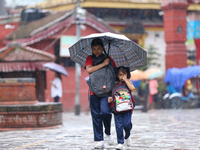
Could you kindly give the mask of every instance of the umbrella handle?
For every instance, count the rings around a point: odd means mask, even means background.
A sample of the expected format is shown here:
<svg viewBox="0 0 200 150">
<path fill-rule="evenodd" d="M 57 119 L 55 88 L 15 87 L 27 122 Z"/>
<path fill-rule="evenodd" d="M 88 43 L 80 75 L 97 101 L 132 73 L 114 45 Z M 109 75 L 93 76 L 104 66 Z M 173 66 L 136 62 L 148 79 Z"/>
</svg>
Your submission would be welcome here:
<svg viewBox="0 0 200 150">
<path fill-rule="evenodd" d="M 107 57 L 109 57 L 109 56 L 106 52 L 104 48 L 103 50 Z"/>
<path fill-rule="evenodd" d="M 111 41 L 109 38 L 108 49 L 108 55 L 109 57 L 109 53 Z"/>
<path fill-rule="evenodd" d="M 108 42 L 109 40 L 108 45 L 108 52 L 107 54 L 104 48 L 103 50 L 107 57 L 109 57 L 109 53 L 111 41 L 109 38 Z"/>
</svg>

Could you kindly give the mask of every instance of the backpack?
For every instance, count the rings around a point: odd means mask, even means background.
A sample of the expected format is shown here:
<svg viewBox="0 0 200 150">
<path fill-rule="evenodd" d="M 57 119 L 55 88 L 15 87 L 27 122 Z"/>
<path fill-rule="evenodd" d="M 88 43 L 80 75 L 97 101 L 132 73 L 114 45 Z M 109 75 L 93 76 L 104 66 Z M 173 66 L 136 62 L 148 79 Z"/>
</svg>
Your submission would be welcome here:
<svg viewBox="0 0 200 150">
<path fill-rule="evenodd" d="M 102 68 L 94 72 L 89 75 L 89 80 L 86 81 L 90 89 L 94 93 L 99 97 L 104 97 L 108 95 L 111 95 L 112 90 L 115 85 L 115 80 L 116 78 L 114 68 L 111 61 L 110 60 L 109 65 L 105 66 Z M 97 65 L 103 62 L 108 57 L 104 55 L 97 57 L 93 55 L 91 55 L 91 56 L 93 60 L 93 66 Z M 103 88 L 104 84 L 106 86 L 106 90 L 104 89 Z"/>
<path fill-rule="evenodd" d="M 135 106 L 135 101 L 131 93 L 131 91 L 130 91 L 125 83 L 121 83 L 123 84 L 115 84 L 117 85 L 113 88 L 112 92 L 113 104 L 113 111 L 116 113 L 123 112 L 131 110 L 133 110 Z"/>
</svg>

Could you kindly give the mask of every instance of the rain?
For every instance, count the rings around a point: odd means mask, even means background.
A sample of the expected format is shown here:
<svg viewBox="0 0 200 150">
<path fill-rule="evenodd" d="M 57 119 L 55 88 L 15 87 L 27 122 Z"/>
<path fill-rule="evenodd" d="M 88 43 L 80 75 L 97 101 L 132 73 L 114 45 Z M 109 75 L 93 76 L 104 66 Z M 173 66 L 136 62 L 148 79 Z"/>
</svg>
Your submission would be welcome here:
<svg viewBox="0 0 200 150">
<path fill-rule="evenodd" d="M 31 149 L 45 150 L 56 149 L 62 150 L 123 149 L 131 150 L 136 149 L 200 149 L 200 126 L 199 122 L 200 92 L 200 1 L 196 0 L 98 0 L 15 0 L 0 0 L 0 136 L 0 149 L 18 150 L 22 149 L 26 150 Z M 124 118 L 118 117 L 124 114 Z M 119 124 L 120 120 L 125 124 Z"/>
</svg>

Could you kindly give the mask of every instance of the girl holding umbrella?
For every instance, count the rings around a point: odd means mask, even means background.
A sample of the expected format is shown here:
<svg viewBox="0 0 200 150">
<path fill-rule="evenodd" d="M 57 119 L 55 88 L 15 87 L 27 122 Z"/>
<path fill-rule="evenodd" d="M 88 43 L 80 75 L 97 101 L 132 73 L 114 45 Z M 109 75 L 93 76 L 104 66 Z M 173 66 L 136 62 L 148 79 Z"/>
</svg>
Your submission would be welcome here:
<svg viewBox="0 0 200 150">
<path fill-rule="evenodd" d="M 109 95 L 103 97 L 99 97 L 94 93 L 92 91 L 88 94 L 90 94 L 90 106 L 93 123 L 94 139 L 94 141 L 96 141 L 95 147 L 93 148 L 100 148 L 98 149 L 104 148 L 103 135 L 103 128 L 102 124 L 104 124 L 106 137 L 107 137 L 108 144 L 111 145 L 113 144 L 113 140 L 110 133 L 111 124 L 111 120 L 112 116 L 110 110 L 110 106 L 107 100 L 109 96 Z M 116 66 L 114 62 L 111 57 L 107 58 L 101 63 L 97 65 L 94 66 L 93 60 L 91 56 L 88 56 L 85 63 L 85 68 L 89 74 L 94 72 L 108 65 L 110 60 L 111 60 L 113 67 L 117 67 Z M 91 43 L 92 52 L 94 57 L 101 57 L 103 54 L 104 47 L 103 42 L 100 38 L 95 38 Z"/>
</svg>

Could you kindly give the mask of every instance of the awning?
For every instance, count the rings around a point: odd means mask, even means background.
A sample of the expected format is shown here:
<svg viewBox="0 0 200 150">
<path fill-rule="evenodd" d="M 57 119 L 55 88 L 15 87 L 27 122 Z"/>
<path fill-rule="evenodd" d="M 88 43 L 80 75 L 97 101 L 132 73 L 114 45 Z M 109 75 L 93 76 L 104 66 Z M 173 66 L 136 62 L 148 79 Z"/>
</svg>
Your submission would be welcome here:
<svg viewBox="0 0 200 150">
<path fill-rule="evenodd" d="M 46 69 L 43 66 L 43 64 L 47 63 L 45 62 L 0 62 L 0 72 L 7 72 L 22 71 L 35 71 L 35 69 L 44 70 Z"/>
</svg>

